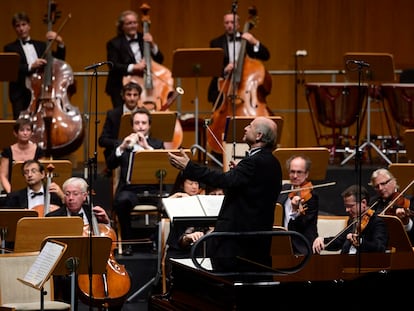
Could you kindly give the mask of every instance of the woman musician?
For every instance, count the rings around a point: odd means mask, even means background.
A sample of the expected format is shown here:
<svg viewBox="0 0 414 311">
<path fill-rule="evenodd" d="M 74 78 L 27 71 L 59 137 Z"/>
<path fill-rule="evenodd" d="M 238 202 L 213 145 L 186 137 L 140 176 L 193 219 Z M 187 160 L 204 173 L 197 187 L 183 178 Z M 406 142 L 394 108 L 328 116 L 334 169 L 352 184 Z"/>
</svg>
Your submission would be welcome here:
<svg viewBox="0 0 414 311">
<path fill-rule="evenodd" d="M 369 199 L 369 194 L 366 188 L 358 185 L 352 185 L 341 193 L 346 211 L 350 215 L 349 226 L 335 237 L 318 237 L 313 241 L 312 249 L 314 253 L 319 253 L 324 249 L 331 251 L 341 250 L 342 254 L 354 254 L 358 252 L 385 252 L 388 240 L 388 235 L 385 223 L 368 205 Z"/>
<path fill-rule="evenodd" d="M 413 208 L 414 208 L 413 199 L 403 193 L 406 191 L 400 192 L 399 190 L 399 186 L 396 179 L 390 171 L 384 168 L 381 168 L 374 171 L 371 175 L 370 184 L 375 190 L 377 194 L 371 205 L 375 204 L 375 209 L 376 213 L 383 214 L 393 215 L 400 218 L 409 237 L 411 242 L 414 243 Z"/>
</svg>

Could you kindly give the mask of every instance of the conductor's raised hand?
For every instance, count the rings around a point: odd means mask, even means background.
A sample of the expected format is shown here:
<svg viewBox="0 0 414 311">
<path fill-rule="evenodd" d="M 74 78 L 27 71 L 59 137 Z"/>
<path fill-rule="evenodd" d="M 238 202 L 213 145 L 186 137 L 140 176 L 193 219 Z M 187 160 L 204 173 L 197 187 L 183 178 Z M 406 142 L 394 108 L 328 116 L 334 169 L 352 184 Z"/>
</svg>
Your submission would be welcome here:
<svg viewBox="0 0 414 311">
<path fill-rule="evenodd" d="M 168 153 L 169 160 L 171 165 L 180 170 L 186 169 L 185 168 L 190 160 L 190 159 L 187 155 L 183 149 L 181 149 L 180 152 L 180 154 L 176 154 L 169 152 Z"/>
</svg>

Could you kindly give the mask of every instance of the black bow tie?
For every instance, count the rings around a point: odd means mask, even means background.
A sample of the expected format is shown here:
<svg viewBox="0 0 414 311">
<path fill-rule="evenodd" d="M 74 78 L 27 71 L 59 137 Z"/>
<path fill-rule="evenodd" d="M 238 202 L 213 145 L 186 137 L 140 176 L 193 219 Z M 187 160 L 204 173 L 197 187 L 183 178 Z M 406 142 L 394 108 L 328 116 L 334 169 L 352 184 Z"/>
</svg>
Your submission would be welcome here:
<svg viewBox="0 0 414 311">
<path fill-rule="evenodd" d="M 27 41 L 22 41 L 22 44 L 25 45 L 26 43 L 33 44 L 33 41 L 31 40 L 25 40 Z"/>
<path fill-rule="evenodd" d="M 43 192 L 33 192 L 32 191 L 31 196 L 32 199 L 36 197 L 37 196 L 42 196 L 43 194 Z"/>
<path fill-rule="evenodd" d="M 76 217 L 77 216 L 83 218 L 83 213 L 71 213 L 71 216 L 75 216 Z"/>
<path fill-rule="evenodd" d="M 134 39 L 129 39 L 128 41 L 129 43 L 136 42 L 138 43 L 138 41 L 139 43 L 138 38 L 132 38 Z"/>
<path fill-rule="evenodd" d="M 233 35 L 229 35 L 228 37 L 229 41 L 240 41 L 241 39 L 241 37 L 236 35 L 235 40 Z"/>
</svg>

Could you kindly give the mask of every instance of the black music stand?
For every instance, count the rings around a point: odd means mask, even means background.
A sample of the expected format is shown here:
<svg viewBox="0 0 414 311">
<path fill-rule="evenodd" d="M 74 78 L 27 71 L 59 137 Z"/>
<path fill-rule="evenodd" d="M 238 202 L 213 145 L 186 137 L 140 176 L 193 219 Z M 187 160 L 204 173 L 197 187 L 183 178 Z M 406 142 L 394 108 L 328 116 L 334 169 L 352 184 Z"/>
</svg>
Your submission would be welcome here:
<svg viewBox="0 0 414 311">
<path fill-rule="evenodd" d="M 6 246 L 6 242 L 10 243 L 13 245 L 15 240 L 16 234 L 16 230 L 17 224 L 20 219 L 24 217 L 38 217 L 38 212 L 34 210 L 22 209 L 0 209 L 0 230 L 1 238 L 0 236 L 1 244 L 1 253 L 4 253 Z"/>
<path fill-rule="evenodd" d="M 57 276 L 63 276 L 70 275 L 71 279 L 71 310 L 74 311 L 74 306 L 78 306 L 75 302 L 75 286 L 78 274 L 103 274 L 106 272 L 107 262 L 111 249 L 112 243 L 112 238 L 105 236 L 95 236 L 91 237 L 81 236 L 55 236 L 51 237 L 47 237 L 43 240 L 42 247 L 48 241 L 57 241 L 67 245 L 66 251 L 51 274 Z"/>
<path fill-rule="evenodd" d="M 367 53 L 358 52 L 354 53 L 345 53 L 344 58 L 347 79 L 352 82 L 357 82 L 361 83 L 358 78 L 358 70 L 350 70 L 351 63 L 356 60 L 361 61 L 368 65 L 368 67 L 363 67 L 363 78 L 365 78 L 365 82 L 374 87 L 381 83 L 390 83 L 395 82 L 395 72 L 393 55 L 388 53 Z M 343 165 L 356 155 L 357 151 L 362 151 L 367 147 L 371 147 L 389 164 L 393 163 L 388 158 L 375 144 L 371 142 L 371 135 L 370 131 L 371 123 L 371 104 L 372 96 L 370 96 L 370 91 L 368 91 L 368 95 L 366 107 L 367 119 L 366 132 L 366 141 L 361 146 L 356 148 L 350 155 L 341 162 L 341 165 Z M 358 69 L 359 65 L 354 64 L 352 68 Z"/>
<path fill-rule="evenodd" d="M 177 116 L 177 112 L 161 111 L 155 111 L 151 113 L 151 119 L 152 119 L 150 132 L 152 137 L 162 140 L 164 142 L 168 142 L 173 140 L 174 132 Z M 131 114 L 127 113 L 122 115 L 120 125 L 119 133 L 118 138 L 122 140 L 132 132 L 131 119 Z"/>
<path fill-rule="evenodd" d="M 16 81 L 18 77 L 18 70 L 20 58 L 20 56 L 18 53 L 14 53 L 4 52 L 5 53 L 0 53 L 0 81 Z"/>
<path fill-rule="evenodd" d="M 204 148 L 200 146 L 198 137 L 199 133 L 198 125 L 199 111 L 199 94 L 198 79 L 201 77 L 218 77 L 222 75 L 222 67 L 224 56 L 224 51 L 220 48 L 192 48 L 188 49 L 176 49 L 173 53 L 173 69 L 172 71 L 173 77 L 177 77 L 181 78 L 188 77 L 195 78 L 195 97 L 194 101 L 195 107 L 195 144 L 190 147 L 191 150 L 198 149 L 222 167 L 222 163 L 219 161 Z"/>
<path fill-rule="evenodd" d="M 172 184 L 175 182 L 177 175 L 180 171 L 170 164 L 168 156 L 168 152 L 179 153 L 181 150 L 173 149 L 158 149 L 154 150 L 146 150 L 135 152 L 131 173 L 130 171 L 130 184 L 159 184 L 159 198 L 163 198 L 163 188 L 164 184 Z M 134 297 L 138 295 L 149 286 L 157 283 L 161 275 L 161 246 L 159 242 L 158 249 L 158 256 L 157 271 L 156 275 L 140 288 L 127 298 L 127 302 L 131 301 Z M 190 158 L 191 154 L 191 150 L 185 150 L 186 153 Z M 161 205 L 162 204 L 158 204 L 159 209 Z"/>
</svg>

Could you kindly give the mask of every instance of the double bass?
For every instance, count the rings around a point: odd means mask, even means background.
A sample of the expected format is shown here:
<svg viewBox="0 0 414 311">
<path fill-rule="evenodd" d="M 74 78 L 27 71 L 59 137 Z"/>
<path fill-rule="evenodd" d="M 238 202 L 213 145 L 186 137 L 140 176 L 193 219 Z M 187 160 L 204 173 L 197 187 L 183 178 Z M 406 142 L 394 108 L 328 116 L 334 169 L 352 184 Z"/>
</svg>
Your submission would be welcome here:
<svg viewBox="0 0 414 311">
<path fill-rule="evenodd" d="M 266 103 L 266 97 L 270 94 L 272 83 L 271 77 L 261 61 L 250 57 L 246 53 L 246 46 L 247 42 L 243 38 L 240 48 L 236 65 L 234 71 L 225 78 L 218 79 L 218 86 L 220 93 L 217 99 L 223 99 L 219 108 L 215 109 L 218 103 L 214 104 L 213 113 L 210 120 L 209 130 L 207 132 L 207 141 L 211 149 L 215 152 L 221 154 L 222 152 L 222 147 L 220 143 L 225 130 L 227 117 L 232 116 L 270 116 L 272 113 Z M 249 8 L 249 17 L 243 28 L 243 32 L 247 32 L 255 26 L 257 19 L 257 9 L 253 6 Z"/>
<path fill-rule="evenodd" d="M 48 42 L 45 52 L 41 58 L 47 59 L 47 63 L 42 69 L 34 72 L 30 78 L 26 80 L 26 87 L 31 90 L 32 95 L 31 102 L 27 110 L 21 112 L 19 118 L 25 118 L 30 119 L 33 124 L 33 133 L 32 140 L 40 146 L 45 151 L 47 156 L 64 156 L 78 149 L 83 142 L 84 132 L 83 118 L 78 108 L 71 104 L 68 95 L 68 89 L 74 84 L 73 72 L 71 66 L 64 61 L 53 57 L 51 50 L 54 39 Z M 56 10 L 56 5 L 53 1 L 49 1 L 47 19 L 48 27 L 48 31 L 51 31 L 53 25 L 56 21 L 58 14 Z M 61 27 L 61 29 L 71 16 L 69 15 Z"/>
<path fill-rule="evenodd" d="M 143 50 L 144 48 L 143 55 L 146 66 L 142 76 L 127 76 L 123 78 L 123 85 L 131 81 L 138 83 L 142 88 L 142 92 L 140 98 L 144 106 L 150 111 L 166 111 L 176 98 L 184 93 L 183 89 L 178 87 L 174 90 L 173 88 L 174 82 L 171 71 L 153 60 L 151 56 L 151 47 L 149 42 L 144 41 Z M 166 149 L 176 149 L 181 146 L 183 138 L 183 130 L 179 119 L 177 119 L 175 124 L 173 141 L 164 143 Z M 149 14 L 150 6 L 145 3 L 140 6 L 142 17 L 143 34 L 149 33 L 150 21 Z"/>
</svg>

